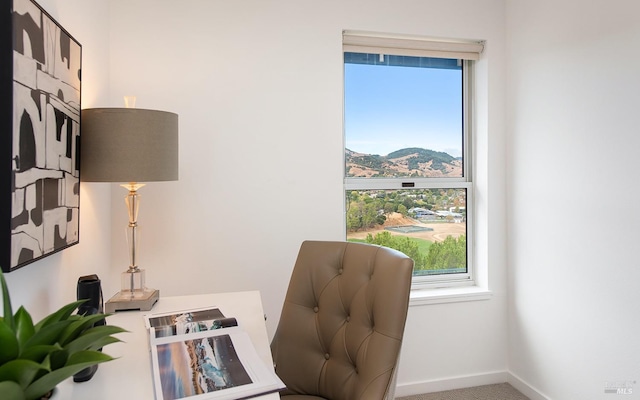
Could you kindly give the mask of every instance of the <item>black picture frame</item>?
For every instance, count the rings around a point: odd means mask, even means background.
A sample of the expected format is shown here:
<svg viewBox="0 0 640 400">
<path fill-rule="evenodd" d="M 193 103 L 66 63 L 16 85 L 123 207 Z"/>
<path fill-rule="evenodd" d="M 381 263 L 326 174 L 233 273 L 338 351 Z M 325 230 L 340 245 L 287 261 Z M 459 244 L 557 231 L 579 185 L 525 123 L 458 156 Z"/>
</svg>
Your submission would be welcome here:
<svg viewBox="0 0 640 400">
<path fill-rule="evenodd" d="M 8 0 L 1 5 L 0 24 L 0 161 L 0 245 L 0 266 L 4 272 L 9 272 L 79 243 L 80 179 L 79 144 L 80 140 L 81 78 L 82 45 L 33 0 Z"/>
</svg>

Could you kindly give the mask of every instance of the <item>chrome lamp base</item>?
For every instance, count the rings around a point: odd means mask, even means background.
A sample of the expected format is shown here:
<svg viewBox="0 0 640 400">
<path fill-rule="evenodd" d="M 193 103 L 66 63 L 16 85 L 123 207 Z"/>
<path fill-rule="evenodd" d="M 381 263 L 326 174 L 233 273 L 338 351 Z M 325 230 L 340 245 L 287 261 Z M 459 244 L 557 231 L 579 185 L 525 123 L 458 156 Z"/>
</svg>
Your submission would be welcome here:
<svg viewBox="0 0 640 400">
<path fill-rule="evenodd" d="M 150 311 L 152 308 L 159 299 L 159 290 L 146 288 L 143 290 L 135 291 L 133 294 L 129 291 L 122 291 L 117 293 L 105 303 L 105 313 L 113 313 L 119 311 L 137 310 L 144 311 Z"/>
</svg>

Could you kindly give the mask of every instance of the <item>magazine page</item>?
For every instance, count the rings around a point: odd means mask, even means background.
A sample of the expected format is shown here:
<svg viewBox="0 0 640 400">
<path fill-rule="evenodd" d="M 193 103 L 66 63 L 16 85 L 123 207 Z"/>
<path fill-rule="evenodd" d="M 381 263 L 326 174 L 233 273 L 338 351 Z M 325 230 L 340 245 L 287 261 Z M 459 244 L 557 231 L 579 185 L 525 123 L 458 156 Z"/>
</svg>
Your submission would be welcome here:
<svg viewBox="0 0 640 400">
<path fill-rule="evenodd" d="M 144 315 L 145 325 L 150 331 L 150 336 L 162 337 L 186 334 L 196 332 L 208 331 L 209 330 L 237 326 L 237 322 L 235 318 L 228 318 L 216 307 L 201 308 Z"/>
<path fill-rule="evenodd" d="M 153 378 L 156 400 L 174 400 L 181 399 L 198 400 L 202 399 L 229 400 L 242 399 L 283 390 L 285 386 L 272 369 L 269 369 L 259 357 L 247 333 L 236 327 L 181 335 L 155 338 L 150 336 Z"/>
</svg>

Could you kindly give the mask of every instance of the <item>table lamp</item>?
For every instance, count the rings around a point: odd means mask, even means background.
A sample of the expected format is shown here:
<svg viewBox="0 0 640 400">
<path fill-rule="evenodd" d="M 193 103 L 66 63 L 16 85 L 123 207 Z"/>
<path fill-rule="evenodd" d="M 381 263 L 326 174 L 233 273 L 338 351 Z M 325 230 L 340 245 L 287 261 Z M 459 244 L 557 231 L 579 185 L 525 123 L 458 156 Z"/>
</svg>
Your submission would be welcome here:
<svg viewBox="0 0 640 400">
<path fill-rule="evenodd" d="M 161 181 L 174 181 L 178 179 L 178 115 L 170 112 L 132 108 L 96 108 L 81 110 L 81 181 L 90 182 L 122 182 L 121 186 L 128 190 L 128 194 L 125 198 L 129 219 L 127 230 L 127 237 L 130 265 L 122 275 L 121 290 L 105 303 L 105 309 L 107 313 L 126 310 L 150 310 L 159 298 L 159 290 L 147 288 L 145 284 L 145 271 L 137 265 L 138 217 L 140 198 L 138 191 L 146 182 Z"/>
</svg>

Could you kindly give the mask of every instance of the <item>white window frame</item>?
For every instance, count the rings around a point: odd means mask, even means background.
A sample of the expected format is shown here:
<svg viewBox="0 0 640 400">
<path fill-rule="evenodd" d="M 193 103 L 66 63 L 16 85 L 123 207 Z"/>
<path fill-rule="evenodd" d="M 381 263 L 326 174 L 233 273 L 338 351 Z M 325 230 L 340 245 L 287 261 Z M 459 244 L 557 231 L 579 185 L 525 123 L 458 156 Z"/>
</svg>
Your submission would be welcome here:
<svg viewBox="0 0 640 400">
<path fill-rule="evenodd" d="M 356 190 L 450 189 L 466 189 L 466 213 L 467 273 L 414 276 L 412 285 L 413 289 L 471 286 L 476 284 L 476 274 L 474 258 L 474 219 L 472 139 L 474 102 L 473 91 L 474 84 L 473 61 L 478 59 L 483 47 L 483 42 L 437 41 L 421 38 L 353 32 L 343 32 L 343 52 L 368 53 L 378 53 L 387 55 L 407 55 L 420 57 L 451 58 L 462 59 L 463 67 L 463 100 L 463 176 L 456 178 L 417 178 L 413 177 L 395 178 L 361 178 L 347 177 L 344 170 L 344 197 L 351 191 Z M 346 134 L 343 121 L 343 148 L 346 148 Z M 343 168 L 346 168 L 346 159 L 343 151 Z M 345 210 L 345 233 L 346 237 L 346 208 Z M 343 94 L 345 83 L 343 74 Z"/>
</svg>

